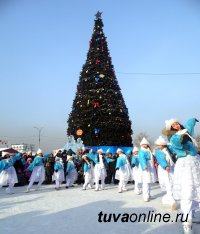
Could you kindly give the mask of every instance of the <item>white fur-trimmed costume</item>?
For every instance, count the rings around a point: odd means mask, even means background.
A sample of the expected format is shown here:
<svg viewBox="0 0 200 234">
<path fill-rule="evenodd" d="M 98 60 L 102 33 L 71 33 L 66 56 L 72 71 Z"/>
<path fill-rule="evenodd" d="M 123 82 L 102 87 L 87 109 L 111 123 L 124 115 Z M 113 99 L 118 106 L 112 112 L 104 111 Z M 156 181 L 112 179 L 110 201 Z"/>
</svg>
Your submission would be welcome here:
<svg viewBox="0 0 200 234">
<path fill-rule="evenodd" d="M 157 177 L 154 165 L 154 161 L 153 156 L 149 148 L 144 148 L 143 145 L 149 145 L 149 143 L 144 137 L 140 143 L 141 147 L 138 154 L 139 161 L 138 174 L 137 172 L 138 178 L 138 184 L 139 188 L 141 185 L 143 192 L 143 197 L 144 201 L 149 201 L 150 197 L 150 184 L 155 182 L 157 181 Z"/>
<path fill-rule="evenodd" d="M 162 198 L 162 203 L 166 205 L 170 205 L 172 209 L 176 209 L 176 206 L 175 201 L 173 197 L 172 191 L 173 185 L 173 179 L 174 167 L 174 163 L 170 154 L 166 146 L 167 146 L 167 142 L 165 140 L 161 135 L 156 141 L 155 144 L 158 145 L 165 147 L 162 149 L 157 148 L 155 151 L 155 156 L 159 165 L 158 166 L 158 178 L 160 186 L 162 191 L 166 191 L 166 193 Z M 170 168 L 170 171 L 166 170 L 166 168 Z"/>
<path fill-rule="evenodd" d="M 98 154 L 99 152 L 97 159 L 94 169 L 95 179 L 95 190 L 98 191 L 99 189 L 99 179 L 101 182 L 101 189 L 104 189 L 105 183 L 105 179 L 107 175 L 106 170 L 104 163 L 104 158 L 102 154 L 103 152 L 102 150 L 98 150 Z"/>
<path fill-rule="evenodd" d="M 173 196 L 175 200 L 180 200 L 180 204 L 184 219 L 188 218 L 189 222 L 185 222 L 183 225 L 184 231 L 191 230 L 192 228 L 191 219 L 192 221 L 192 215 L 196 208 L 199 208 L 200 196 L 200 156 L 198 155 L 198 151 L 196 146 L 196 142 L 193 137 L 194 135 L 194 127 L 197 121 L 195 118 L 190 118 L 186 123 L 181 130 L 175 131 L 170 135 L 170 144 L 174 154 L 176 154 L 177 160 L 174 171 Z M 166 122 L 166 130 L 168 131 L 172 129 L 171 126 L 175 123 L 180 123 L 176 120 L 172 119 L 167 121 Z"/>
<path fill-rule="evenodd" d="M 65 179 L 62 160 L 63 159 L 56 157 L 54 167 L 54 172 L 52 176 L 52 181 L 55 181 L 56 185 L 56 189 L 59 189 L 63 181 L 65 181 Z"/>
<path fill-rule="evenodd" d="M 73 183 L 77 180 L 78 175 L 77 171 L 75 167 L 75 165 L 73 161 L 73 156 L 67 156 L 67 162 L 68 160 L 66 171 L 67 175 L 66 176 L 66 188 L 71 187 L 72 187 Z"/>
</svg>

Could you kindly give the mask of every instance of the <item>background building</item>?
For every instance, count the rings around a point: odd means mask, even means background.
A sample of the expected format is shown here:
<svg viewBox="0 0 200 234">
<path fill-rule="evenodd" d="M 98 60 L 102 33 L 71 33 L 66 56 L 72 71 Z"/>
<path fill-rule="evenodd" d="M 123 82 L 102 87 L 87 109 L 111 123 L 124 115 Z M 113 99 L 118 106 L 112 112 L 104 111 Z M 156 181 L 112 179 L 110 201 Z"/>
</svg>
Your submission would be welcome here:
<svg viewBox="0 0 200 234">
<path fill-rule="evenodd" d="M 11 147 L 16 150 L 20 152 L 26 151 L 25 152 L 29 151 L 33 152 L 35 148 L 35 145 L 31 144 L 27 144 L 24 143 L 20 144 L 12 144 Z"/>
</svg>

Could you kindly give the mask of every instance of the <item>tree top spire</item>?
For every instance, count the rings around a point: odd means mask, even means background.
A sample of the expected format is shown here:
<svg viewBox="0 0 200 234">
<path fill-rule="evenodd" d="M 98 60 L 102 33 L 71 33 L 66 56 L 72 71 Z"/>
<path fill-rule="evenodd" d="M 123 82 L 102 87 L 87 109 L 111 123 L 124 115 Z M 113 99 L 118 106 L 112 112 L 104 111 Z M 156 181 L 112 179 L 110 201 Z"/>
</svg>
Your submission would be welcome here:
<svg viewBox="0 0 200 234">
<path fill-rule="evenodd" d="M 96 17 L 96 19 L 101 19 L 101 16 L 103 12 L 98 11 L 95 15 Z"/>
</svg>

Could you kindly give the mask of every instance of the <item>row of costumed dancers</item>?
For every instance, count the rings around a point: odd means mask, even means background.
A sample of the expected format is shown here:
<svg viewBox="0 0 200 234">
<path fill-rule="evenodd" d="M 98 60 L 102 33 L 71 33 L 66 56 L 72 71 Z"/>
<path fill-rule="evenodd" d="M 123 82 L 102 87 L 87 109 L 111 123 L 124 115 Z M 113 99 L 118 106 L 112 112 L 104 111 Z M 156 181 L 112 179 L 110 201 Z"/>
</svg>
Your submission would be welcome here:
<svg viewBox="0 0 200 234">
<path fill-rule="evenodd" d="M 176 201 L 180 200 L 180 205 L 184 218 L 188 217 L 189 221 L 184 223 L 183 227 L 185 233 L 192 233 L 192 220 L 196 209 L 199 209 L 200 195 L 200 159 L 196 142 L 193 137 L 195 124 L 199 121 L 194 118 L 190 118 L 185 125 L 180 124 L 178 120 L 172 119 L 166 121 L 166 127 L 162 132 L 169 138 L 169 143 L 161 136 L 154 142 L 156 146 L 152 153 L 150 149 L 150 144 L 144 137 L 140 143 L 140 149 L 134 147 L 132 152 L 125 153 L 119 148 L 116 153 L 118 154 L 116 165 L 116 171 L 115 178 L 119 181 L 118 188 L 118 192 L 121 193 L 127 190 L 126 186 L 128 181 L 135 180 L 135 185 L 134 191 L 138 195 L 142 194 L 144 202 L 148 202 L 151 198 L 151 184 L 158 180 L 162 190 L 167 191 L 162 198 L 162 203 L 170 206 L 172 210 L 176 209 Z M 103 150 L 99 149 L 96 153 L 86 150 L 81 158 L 85 161 L 83 166 L 85 182 L 82 189 L 92 188 L 95 182 L 95 191 L 103 190 L 106 187 L 104 183 L 106 175 L 106 164 L 114 159 L 105 157 Z M 63 166 L 62 159 L 58 157 L 55 158 L 53 180 L 55 180 L 57 190 L 59 190 L 62 183 L 65 179 L 66 174 L 66 188 L 71 187 L 77 178 L 77 173 L 73 159 L 73 156 L 67 156 L 68 163 L 64 174 Z M 8 184 L 7 192 L 12 194 L 14 185 L 17 181 L 17 177 L 13 165 L 15 161 L 19 159 L 23 155 L 19 153 L 11 158 L 8 154 L 0 162 L 0 188 L 4 185 Z M 27 188 L 26 192 L 30 192 L 34 182 L 38 182 L 38 190 L 44 180 L 44 160 L 52 154 L 47 154 L 43 155 L 41 150 L 38 150 L 37 155 L 27 169 L 32 171 L 29 184 Z M 132 159 L 130 164 L 127 156 L 132 153 Z M 155 168 L 155 160 L 158 164 L 158 169 Z"/>
</svg>

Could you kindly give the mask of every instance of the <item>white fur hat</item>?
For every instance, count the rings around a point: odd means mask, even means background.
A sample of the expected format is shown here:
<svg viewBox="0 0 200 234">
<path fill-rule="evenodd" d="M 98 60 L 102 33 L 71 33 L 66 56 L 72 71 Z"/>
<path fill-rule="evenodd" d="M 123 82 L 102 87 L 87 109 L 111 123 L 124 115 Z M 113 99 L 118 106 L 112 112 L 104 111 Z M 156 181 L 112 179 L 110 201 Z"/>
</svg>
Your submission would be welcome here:
<svg viewBox="0 0 200 234">
<path fill-rule="evenodd" d="M 43 153 L 41 149 L 38 149 L 37 152 L 37 154 L 42 154 Z"/>
<path fill-rule="evenodd" d="M 140 141 L 140 146 L 143 145 L 150 145 L 150 144 L 144 136 L 141 142 Z"/>
<path fill-rule="evenodd" d="M 173 123 L 178 122 L 178 120 L 173 118 L 169 120 L 167 120 L 165 121 L 166 129 L 166 130 L 170 130 Z"/>
<path fill-rule="evenodd" d="M 161 136 L 159 136 L 159 137 L 155 142 L 156 145 L 167 145 L 167 143 L 165 139 Z"/>
<path fill-rule="evenodd" d="M 119 148 L 118 148 L 116 152 L 116 153 L 123 152 L 123 150 Z"/>
<path fill-rule="evenodd" d="M 6 157 L 4 156 L 9 155 L 9 156 L 11 155 L 7 152 L 2 152 L 2 157 Z"/>
<path fill-rule="evenodd" d="M 103 153 L 103 150 L 102 149 L 98 149 L 97 152 L 100 153 L 100 152 Z"/>
<path fill-rule="evenodd" d="M 135 146 L 132 151 L 133 152 L 139 151 L 138 147 Z"/>
</svg>

